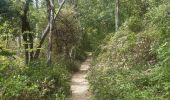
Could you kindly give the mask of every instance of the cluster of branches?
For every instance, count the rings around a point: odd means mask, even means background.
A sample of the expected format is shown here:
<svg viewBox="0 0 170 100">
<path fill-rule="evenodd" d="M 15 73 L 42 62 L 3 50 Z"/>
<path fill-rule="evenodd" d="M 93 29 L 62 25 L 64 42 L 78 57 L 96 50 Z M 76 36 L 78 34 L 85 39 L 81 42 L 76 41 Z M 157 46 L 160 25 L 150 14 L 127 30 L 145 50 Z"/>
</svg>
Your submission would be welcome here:
<svg viewBox="0 0 170 100">
<path fill-rule="evenodd" d="M 46 27 L 42 33 L 41 32 L 42 36 L 40 40 L 39 44 L 36 48 L 36 50 L 34 53 L 33 48 L 33 35 L 30 33 L 29 33 L 31 30 L 27 15 L 28 15 L 29 7 L 31 0 L 26 0 L 23 11 L 23 13 L 20 18 L 21 18 L 22 26 L 22 33 L 24 33 L 23 36 L 24 45 L 25 53 L 25 63 L 28 64 L 31 60 L 36 59 L 38 58 L 40 53 L 40 49 L 42 46 L 44 42 L 44 41 L 48 34 L 49 34 L 49 38 L 48 51 L 48 55 L 47 53 L 48 58 L 47 61 L 50 66 L 51 60 L 52 43 L 52 32 L 54 23 L 65 2 L 65 0 L 62 1 L 59 8 L 57 12 L 55 12 L 54 4 L 54 0 L 46 0 L 47 5 L 48 17 L 48 23 Z M 28 49 L 32 51 L 30 52 L 28 52 Z"/>
</svg>

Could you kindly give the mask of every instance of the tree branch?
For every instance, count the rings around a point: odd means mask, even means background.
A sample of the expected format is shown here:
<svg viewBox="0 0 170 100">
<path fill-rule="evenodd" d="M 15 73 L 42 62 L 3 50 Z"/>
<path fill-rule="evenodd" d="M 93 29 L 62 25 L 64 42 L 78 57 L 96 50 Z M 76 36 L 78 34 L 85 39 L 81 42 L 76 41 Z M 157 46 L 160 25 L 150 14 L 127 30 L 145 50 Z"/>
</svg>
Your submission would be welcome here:
<svg viewBox="0 0 170 100">
<path fill-rule="evenodd" d="M 38 44 L 37 49 L 34 55 L 34 59 L 37 59 L 39 57 L 40 51 L 41 48 L 43 43 L 44 43 L 46 37 L 50 29 L 50 23 L 48 23 L 48 24 L 42 34 L 43 34 L 40 41 L 39 46 Z M 65 0 L 64 0 L 60 7 L 59 8 L 57 12 L 56 14 L 55 12 L 54 22 L 55 22 L 59 14 L 59 13 L 61 10 L 65 2 Z"/>
</svg>

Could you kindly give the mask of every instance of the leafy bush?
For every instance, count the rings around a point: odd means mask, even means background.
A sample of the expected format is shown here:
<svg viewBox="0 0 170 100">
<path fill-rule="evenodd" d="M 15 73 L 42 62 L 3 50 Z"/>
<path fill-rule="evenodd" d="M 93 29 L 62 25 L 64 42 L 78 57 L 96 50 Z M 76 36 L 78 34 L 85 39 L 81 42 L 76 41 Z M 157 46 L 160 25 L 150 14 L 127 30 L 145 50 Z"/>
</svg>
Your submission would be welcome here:
<svg viewBox="0 0 170 100">
<path fill-rule="evenodd" d="M 141 19 L 137 18 L 139 17 L 131 17 L 129 23 L 128 21 L 128 26 L 129 30 L 131 30 L 133 32 L 139 32 L 143 30 L 143 25 L 142 24 L 144 23 L 142 23 Z"/>
<path fill-rule="evenodd" d="M 134 19 L 128 21 L 124 23 L 124 24 L 118 32 L 114 34 L 111 34 L 111 37 L 106 37 L 105 42 L 97 52 L 95 56 L 93 61 L 91 70 L 90 70 L 88 78 L 90 83 L 90 87 L 93 93 L 96 100 L 144 100 L 168 100 L 170 95 L 169 89 L 170 87 L 169 82 L 170 73 L 169 75 L 170 56 L 169 49 L 170 51 L 169 42 L 170 44 L 169 31 L 170 23 L 169 21 L 170 17 L 167 16 L 168 10 L 170 7 L 169 5 L 159 5 L 161 6 L 151 9 L 145 16 L 145 20 L 141 21 Z M 137 22 L 141 22 L 146 26 L 143 26 L 143 30 L 141 32 L 140 24 Z"/>
<path fill-rule="evenodd" d="M 76 12 L 75 12 L 73 7 L 71 6 L 66 7 L 68 6 L 66 6 L 60 13 L 56 21 L 57 25 L 56 24 L 53 37 L 53 54 L 57 56 L 63 55 L 64 58 L 74 57 L 75 53 L 77 49 L 78 47 L 79 49 L 80 44 L 79 44 L 81 40 L 82 36 L 81 32 L 80 31 L 80 23 L 77 16 Z"/>
<path fill-rule="evenodd" d="M 63 56 L 59 56 L 63 59 L 58 59 L 57 63 L 58 62 L 60 62 L 63 66 L 64 64 L 66 68 L 69 72 L 73 73 L 71 72 L 75 72 L 79 71 L 80 63 L 80 61 L 79 60 L 75 60 L 74 58 L 74 60 L 67 58 L 66 60 Z"/>
<path fill-rule="evenodd" d="M 65 63 L 67 64 L 67 68 L 71 71 L 78 71 L 79 69 L 79 59 L 80 61 L 84 60 L 86 55 L 83 49 L 82 43 L 83 39 L 82 33 L 80 29 L 80 23 L 78 18 L 77 13 L 73 7 L 73 6 L 66 5 L 64 9 L 63 8 L 59 15 L 56 21 L 56 23 L 57 23 L 53 32 L 54 32 L 53 41 L 53 61 L 56 62 L 56 61 L 59 62 Z"/>
<path fill-rule="evenodd" d="M 27 66 L 23 66 L 25 65 L 23 64 L 15 61 L 19 61 L 18 59 L 13 61 L 9 61 L 8 58 L 4 57 L 1 58 L 4 58 L 0 60 L 1 61 L 4 59 L 5 62 L 1 63 L 1 67 L 0 74 L 1 78 L 0 79 L 0 98 L 2 99 L 6 99 L 10 100 L 15 99 L 21 99 L 21 100 L 30 98 L 28 99 L 32 100 L 37 99 L 52 99 L 64 97 L 69 94 L 70 85 L 69 84 L 70 76 L 71 76 L 67 69 L 66 70 L 66 65 L 60 64 L 56 64 L 48 68 L 44 60 L 40 60 L 32 62 Z"/>
</svg>

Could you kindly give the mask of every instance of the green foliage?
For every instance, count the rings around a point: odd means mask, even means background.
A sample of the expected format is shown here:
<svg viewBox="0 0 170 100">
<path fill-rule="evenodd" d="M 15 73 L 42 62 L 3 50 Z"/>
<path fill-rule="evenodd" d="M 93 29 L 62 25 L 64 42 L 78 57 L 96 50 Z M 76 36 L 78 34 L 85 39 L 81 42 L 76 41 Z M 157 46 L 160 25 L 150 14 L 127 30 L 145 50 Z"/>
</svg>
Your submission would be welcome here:
<svg viewBox="0 0 170 100">
<path fill-rule="evenodd" d="M 86 50 L 96 50 L 97 47 L 102 43 L 104 38 L 106 37 L 115 30 L 115 16 L 114 12 L 115 8 L 115 1 L 111 0 L 95 0 L 87 1 L 79 0 L 78 11 L 79 12 L 81 25 L 85 34 L 85 42 L 87 43 L 85 46 Z M 142 17 L 147 12 L 151 5 L 150 4 L 151 1 L 149 0 L 120 0 L 120 7 L 119 5 L 120 16 L 119 21 L 121 26 L 127 19 L 128 19 L 133 16 L 140 16 Z M 134 25 L 140 24 L 142 22 L 138 22 L 141 20 L 131 18 L 131 21 L 134 21 L 130 24 L 132 25 L 131 28 Z M 141 28 L 141 26 L 136 29 L 133 30 L 137 30 L 139 28 Z"/>
<path fill-rule="evenodd" d="M 131 30 L 133 32 L 139 32 L 143 30 L 143 25 L 142 24 L 144 23 L 142 23 L 141 19 L 137 18 L 139 17 L 131 17 L 129 23 L 128 21 L 128 26 L 129 30 Z"/>
<path fill-rule="evenodd" d="M 169 0 L 120 0 L 119 10 L 120 12 L 120 28 L 117 33 L 113 33 L 115 24 L 115 17 L 114 13 L 115 7 L 115 2 L 112 0 L 77 0 L 78 4 L 73 7 L 69 5 L 64 6 L 56 20 L 53 31 L 53 48 L 52 57 L 53 63 L 51 67 L 47 67 L 46 62 L 44 59 L 35 60 L 26 66 L 23 61 L 24 54 L 22 50 L 24 42 L 15 40 L 15 39 L 28 32 L 22 34 L 21 30 L 22 23 L 21 16 L 24 12 L 24 6 L 27 0 L 0 0 L 0 99 L 5 100 L 14 100 L 12 99 L 23 100 L 27 99 L 32 100 L 47 99 L 65 100 L 69 92 L 69 88 L 70 73 L 79 70 L 80 62 L 86 58 L 86 54 L 85 51 L 95 51 L 93 57 L 93 63 L 88 78 L 91 86 L 90 87 L 94 95 L 94 99 L 101 100 L 154 100 L 152 99 L 161 100 L 168 100 L 170 96 L 170 67 L 169 69 L 170 61 L 170 11 Z M 29 9 L 27 15 L 28 20 L 31 30 L 29 33 L 33 36 L 34 45 L 36 48 L 38 43 L 39 44 L 42 31 L 46 27 L 48 20 L 46 1 L 40 0 L 38 9 L 35 7 L 34 0 L 30 0 Z M 40 50 L 46 50 L 48 41 L 46 38 L 45 43 Z M 40 57 L 45 57 L 45 51 L 42 51 Z M 56 9 L 58 4 L 55 1 Z M 31 51 L 34 50 L 34 46 L 33 49 L 27 51 Z M 17 50 L 19 53 L 15 54 Z"/>
<path fill-rule="evenodd" d="M 168 100 L 170 95 L 169 88 L 169 81 L 170 73 L 169 75 L 170 56 L 169 49 L 170 51 L 169 42 L 170 44 L 169 37 L 169 27 L 170 25 L 169 20 L 170 16 L 167 16 L 168 10 L 170 6 L 164 4 L 157 7 L 152 8 L 148 13 L 146 13 L 144 18 L 140 19 L 136 16 L 125 22 L 117 33 L 113 34 L 105 38 L 104 44 L 102 44 L 100 49 L 96 52 L 90 73 L 88 78 L 91 86 L 90 87 L 93 93 L 96 100 L 144 100 Z"/>
<path fill-rule="evenodd" d="M 25 73 L 29 76 L 31 81 L 37 83 L 35 84 L 39 84 L 39 88 L 41 92 L 41 96 L 46 97 L 47 97 L 54 94 L 55 93 L 61 93 L 68 94 L 69 92 L 69 85 L 70 75 L 68 71 L 66 70 L 66 66 L 61 64 L 56 64 L 50 67 L 47 67 L 47 65 L 43 63 L 45 62 L 42 59 L 40 62 L 36 61 L 31 63 L 29 67 L 29 69 L 27 69 Z"/>
<path fill-rule="evenodd" d="M 6 19 L 7 18 L 11 19 L 12 17 L 16 15 L 16 13 L 15 9 L 13 9 L 11 4 L 12 4 L 11 0 L 0 0 L 0 20 L 1 18 L 0 22 L 0 24 L 2 20 L 3 22 L 3 18 Z"/>
<path fill-rule="evenodd" d="M 84 50 L 91 51 L 96 49 L 98 45 L 100 45 L 101 42 L 107 34 L 109 32 L 113 31 L 114 29 L 114 9 L 111 8 L 114 8 L 114 2 L 111 0 L 96 0 L 86 1 L 80 0 L 78 5 L 77 9 L 79 13 L 81 25 L 82 30 L 84 34 L 83 33 L 84 42 L 83 47 L 84 45 Z"/>
<path fill-rule="evenodd" d="M 31 63 L 27 66 L 24 66 L 19 59 L 20 58 L 16 59 L 20 62 L 16 62 L 16 60 L 13 60 L 12 61 L 5 57 L 2 57 L 1 55 L 0 66 L 1 66 L 0 73 L 0 98 L 2 99 L 6 99 L 11 100 L 15 98 L 16 99 L 25 99 L 29 98 L 30 100 L 46 98 L 47 99 L 53 99 L 61 97 L 67 97 L 64 95 L 68 95 L 69 93 L 70 85 L 69 87 L 70 74 L 66 69 L 66 65 L 60 64 L 56 64 L 48 68 L 44 60 L 35 61 Z"/>
<path fill-rule="evenodd" d="M 0 49 L 0 55 L 3 56 L 11 56 L 12 58 L 12 55 L 16 54 L 13 52 L 8 51 L 10 50 L 6 50 Z"/>
<path fill-rule="evenodd" d="M 77 13 L 72 6 L 70 6 L 66 5 L 64 9 L 63 8 L 59 15 L 56 21 L 55 29 L 53 34 L 53 54 L 54 62 L 58 61 L 59 62 L 63 62 L 69 65 L 66 67 L 71 71 L 78 71 L 79 67 L 79 61 L 77 60 L 84 60 L 85 56 L 85 55 L 82 44 L 83 38 L 82 34 L 80 30 L 80 23 L 78 18 Z"/>
</svg>

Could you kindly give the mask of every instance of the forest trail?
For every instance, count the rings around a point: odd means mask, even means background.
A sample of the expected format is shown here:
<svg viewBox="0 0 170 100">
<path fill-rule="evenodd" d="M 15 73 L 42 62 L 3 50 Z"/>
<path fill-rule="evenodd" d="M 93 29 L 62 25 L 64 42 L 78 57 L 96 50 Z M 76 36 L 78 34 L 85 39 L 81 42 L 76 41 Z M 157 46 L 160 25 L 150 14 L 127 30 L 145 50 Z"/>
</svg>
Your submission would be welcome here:
<svg viewBox="0 0 170 100">
<path fill-rule="evenodd" d="M 89 57 L 81 64 L 80 71 L 74 74 L 71 81 L 71 93 L 72 91 L 70 98 L 69 96 L 69 100 L 90 100 L 89 84 L 86 78 L 88 70 L 90 67 L 91 57 Z"/>
</svg>

